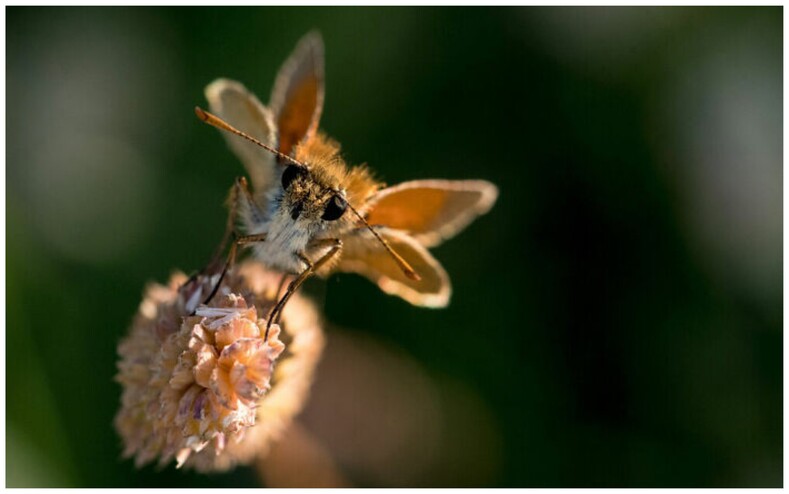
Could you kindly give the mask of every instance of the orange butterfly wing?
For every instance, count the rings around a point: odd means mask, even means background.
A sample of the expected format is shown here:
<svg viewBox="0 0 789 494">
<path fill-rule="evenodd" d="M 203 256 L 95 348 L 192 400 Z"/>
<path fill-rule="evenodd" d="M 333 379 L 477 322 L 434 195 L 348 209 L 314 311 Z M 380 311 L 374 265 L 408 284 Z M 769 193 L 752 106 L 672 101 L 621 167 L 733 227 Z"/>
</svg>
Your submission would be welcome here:
<svg viewBox="0 0 789 494">
<path fill-rule="evenodd" d="M 378 225 L 406 232 L 421 244 L 427 247 L 435 246 L 458 233 L 477 217 L 489 211 L 498 196 L 498 189 L 490 182 L 479 180 L 464 180 L 460 181 L 442 180 L 415 180 L 381 190 L 373 197 L 366 218 L 369 224 L 374 226 Z"/>
<path fill-rule="evenodd" d="M 448 304 L 451 293 L 451 286 L 448 275 L 438 261 L 420 244 L 404 232 L 383 228 L 377 229 L 378 234 L 388 242 L 391 247 L 411 265 L 421 278 L 418 282 L 408 278 L 382 245 L 373 236 L 365 227 L 343 237 L 343 248 L 337 270 L 356 273 L 366 277 L 378 285 L 381 290 L 389 294 L 399 296 L 413 305 L 436 308 L 444 307 Z"/>
<path fill-rule="evenodd" d="M 276 79 L 271 97 L 270 106 L 276 118 L 279 135 L 279 149 L 282 153 L 290 155 L 294 147 L 303 139 L 308 138 L 317 131 L 324 100 L 324 50 L 322 38 L 317 32 L 310 32 L 299 41 L 293 53 L 283 65 Z"/>
</svg>

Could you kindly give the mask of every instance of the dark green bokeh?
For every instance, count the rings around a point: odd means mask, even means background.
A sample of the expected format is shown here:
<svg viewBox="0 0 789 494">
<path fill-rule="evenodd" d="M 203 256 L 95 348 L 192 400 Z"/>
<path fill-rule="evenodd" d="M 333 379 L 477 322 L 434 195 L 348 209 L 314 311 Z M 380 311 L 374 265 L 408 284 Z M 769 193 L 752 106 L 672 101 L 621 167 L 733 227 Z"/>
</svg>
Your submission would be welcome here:
<svg viewBox="0 0 789 494">
<path fill-rule="evenodd" d="M 440 311 L 418 309 L 383 294 L 362 278 L 340 274 L 312 291 L 325 292 L 324 311 L 331 324 L 363 330 L 411 355 L 432 375 L 452 377 L 477 392 L 491 410 L 502 441 L 501 462 L 492 486 L 782 486 L 782 362 L 781 153 L 770 155 L 765 172 L 747 152 L 733 177 L 765 176 L 779 191 L 769 210 L 739 208 L 738 182 L 726 185 L 733 207 L 698 216 L 696 200 L 712 193 L 699 185 L 726 179 L 731 169 L 698 168 L 693 160 L 706 150 L 726 149 L 726 142 L 682 143 L 708 125 L 714 140 L 717 106 L 707 115 L 674 93 L 717 94 L 691 67 L 726 67 L 744 107 L 758 124 L 772 117 L 758 112 L 764 105 L 781 109 L 782 9 L 276 8 L 65 9 L 7 8 L 7 427 L 6 470 L 10 485 L 133 486 L 255 486 L 257 476 L 247 468 L 225 475 L 204 476 L 172 469 L 136 471 L 130 461 L 119 461 L 120 442 L 111 425 L 121 391 L 113 381 L 117 346 L 149 280 L 164 281 L 172 269 L 194 270 L 207 260 L 223 230 L 225 192 L 242 169 L 217 136 L 192 116 L 193 105 L 204 104 L 203 87 L 219 75 L 239 79 L 266 100 L 277 68 L 301 35 L 315 27 L 323 33 L 327 52 L 327 98 L 321 127 L 339 140 L 350 163 L 367 162 L 388 184 L 416 178 L 485 178 L 500 186 L 500 199 L 490 214 L 434 252 L 453 278 L 452 306 Z M 141 232 L 122 257 L 82 259 L 51 243 L 43 226 L 49 198 L 71 182 L 28 184 L 29 142 L 58 156 L 58 141 L 32 123 L 42 119 L 89 135 L 91 114 L 72 122 L 59 106 L 30 108 L 39 90 L 44 100 L 101 97 L 105 83 L 134 96 L 123 84 L 149 84 L 156 93 L 124 105 L 113 98 L 99 103 L 118 123 L 102 130 L 157 163 L 148 180 L 157 185 L 129 208 L 148 208 Z M 737 213 L 766 223 L 768 233 L 718 254 L 701 225 L 734 225 L 721 235 L 737 238 Z M 59 58 L 59 39 L 94 40 L 109 28 L 125 47 L 97 46 L 83 57 L 102 56 L 117 62 L 103 72 L 90 60 Z M 69 234 L 87 242 L 127 227 L 122 220 L 91 223 Z M 80 85 L 61 87 L 47 73 L 78 81 L 83 62 L 96 70 Z M 725 260 L 769 258 L 763 273 Z M 83 205 L 101 212 L 114 198 L 113 190 Z M 780 151 L 781 117 L 763 138 Z M 55 65 L 37 73 L 41 58 Z M 150 72 L 124 73 L 137 67 L 150 67 Z M 669 122 L 691 122 L 686 130 Z M 744 60 L 756 60 L 757 74 Z"/>
</svg>

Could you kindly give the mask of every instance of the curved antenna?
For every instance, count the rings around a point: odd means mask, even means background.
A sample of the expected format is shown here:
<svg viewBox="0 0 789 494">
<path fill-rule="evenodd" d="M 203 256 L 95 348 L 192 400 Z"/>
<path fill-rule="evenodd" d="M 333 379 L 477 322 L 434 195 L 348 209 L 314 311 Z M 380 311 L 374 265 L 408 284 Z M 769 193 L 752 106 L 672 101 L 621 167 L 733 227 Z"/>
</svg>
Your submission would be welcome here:
<svg viewBox="0 0 789 494">
<path fill-rule="evenodd" d="M 235 128 L 217 116 L 210 113 L 196 106 L 195 111 L 196 116 L 202 121 L 219 129 L 227 131 L 242 137 L 283 159 L 289 161 L 293 164 L 307 168 L 305 164 L 281 152 L 251 136 Z"/>
<path fill-rule="evenodd" d="M 398 253 L 393 250 L 387 241 L 378 234 L 378 233 L 365 219 L 350 203 L 346 202 L 348 206 L 353 212 L 372 233 L 375 237 L 384 247 L 390 255 L 396 262 L 405 275 L 410 279 L 416 281 L 420 281 L 421 277 Z"/>
<path fill-rule="evenodd" d="M 246 139 L 276 155 L 296 165 L 307 168 L 305 164 L 263 143 L 257 139 L 235 128 L 220 118 L 196 106 L 195 113 L 200 120 L 219 129 L 230 132 Z M 352 205 L 346 201 L 346 203 L 354 213 L 371 232 L 382 245 L 398 265 L 398 266 L 409 279 L 420 282 L 421 278 L 404 258 L 394 251 L 387 241 L 378 234 L 378 233 Z"/>
</svg>

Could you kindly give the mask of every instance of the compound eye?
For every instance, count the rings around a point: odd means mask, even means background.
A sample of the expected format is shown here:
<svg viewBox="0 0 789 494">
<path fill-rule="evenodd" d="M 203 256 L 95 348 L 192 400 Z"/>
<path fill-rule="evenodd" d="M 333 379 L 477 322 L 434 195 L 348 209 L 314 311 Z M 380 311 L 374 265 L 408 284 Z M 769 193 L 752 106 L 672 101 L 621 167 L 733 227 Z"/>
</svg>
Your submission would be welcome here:
<svg viewBox="0 0 789 494">
<path fill-rule="evenodd" d="M 307 174 L 307 170 L 304 167 L 296 165 L 288 165 L 285 169 L 282 175 L 282 183 L 283 189 L 288 189 L 291 184 L 296 178 L 304 176 Z"/>
<path fill-rule="evenodd" d="M 340 196 L 335 194 L 327 201 L 322 218 L 323 220 L 332 221 L 339 219 L 344 213 L 347 207 L 347 202 Z"/>
</svg>

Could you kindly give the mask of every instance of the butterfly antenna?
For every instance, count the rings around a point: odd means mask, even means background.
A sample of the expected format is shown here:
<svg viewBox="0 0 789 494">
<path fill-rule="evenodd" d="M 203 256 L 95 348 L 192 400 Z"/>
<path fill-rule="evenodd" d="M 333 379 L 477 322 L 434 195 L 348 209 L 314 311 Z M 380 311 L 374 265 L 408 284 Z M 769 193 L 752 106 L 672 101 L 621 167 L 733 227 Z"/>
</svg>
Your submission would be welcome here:
<svg viewBox="0 0 789 494">
<path fill-rule="evenodd" d="M 195 109 L 195 113 L 199 119 L 206 123 L 219 129 L 224 130 L 244 138 L 281 158 L 299 166 L 305 166 L 303 163 L 281 152 L 251 136 L 235 128 L 220 118 L 196 106 Z"/>
<path fill-rule="evenodd" d="M 416 281 L 420 281 L 421 277 L 398 253 L 394 251 L 387 241 L 378 234 L 378 233 L 365 219 L 350 203 L 347 203 L 349 207 L 354 213 L 371 232 L 384 247 L 396 262 L 405 275 L 410 279 Z"/>
<path fill-rule="evenodd" d="M 230 132 L 244 138 L 265 149 L 279 157 L 299 166 L 305 166 L 303 163 L 263 143 L 257 139 L 235 128 L 220 118 L 204 110 L 199 107 L 195 107 L 195 113 L 200 120 L 219 129 Z M 406 276 L 410 279 L 416 281 L 422 280 L 421 278 L 411 266 L 396 252 L 391 247 L 387 241 L 380 236 L 376 230 L 369 225 L 362 215 L 352 206 L 348 202 L 348 205 L 354 213 L 372 233 L 392 257 Z"/>
</svg>

